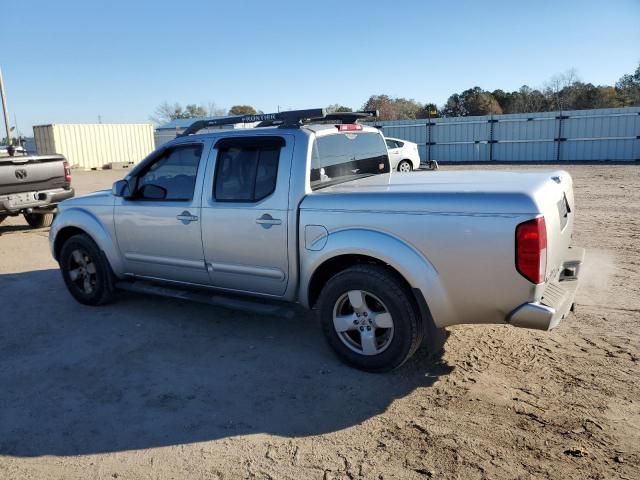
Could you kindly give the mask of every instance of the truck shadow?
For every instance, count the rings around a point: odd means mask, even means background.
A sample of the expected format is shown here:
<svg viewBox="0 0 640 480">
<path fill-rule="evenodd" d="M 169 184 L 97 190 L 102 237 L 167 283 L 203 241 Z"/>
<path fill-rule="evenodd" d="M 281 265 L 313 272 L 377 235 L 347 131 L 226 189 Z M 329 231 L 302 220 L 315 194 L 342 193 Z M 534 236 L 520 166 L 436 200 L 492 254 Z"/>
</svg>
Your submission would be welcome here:
<svg viewBox="0 0 640 480">
<path fill-rule="evenodd" d="M 40 231 L 47 232 L 49 231 L 49 227 L 45 227 L 36 229 L 32 227 L 25 223 L 26 224 L 0 224 L 0 236 L 7 234 L 15 233 L 38 232 Z"/>
<path fill-rule="evenodd" d="M 342 365 L 325 344 L 319 326 L 308 313 L 290 319 L 253 315 L 170 299 L 123 294 L 114 305 L 96 308 L 79 305 L 68 295 L 57 270 L 49 270 L 0 275 L 0 454 L 21 457 L 49 455 L 80 455 L 157 447 L 218 439 L 242 434 L 265 433 L 291 437 L 320 434 L 348 428 L 385 411 L 394 400 L 433 383 L 452 369 L 440 360 L 430 360 L 420 351 L 400 371 L 379 375 L 367 374 Z"/>
</svg>

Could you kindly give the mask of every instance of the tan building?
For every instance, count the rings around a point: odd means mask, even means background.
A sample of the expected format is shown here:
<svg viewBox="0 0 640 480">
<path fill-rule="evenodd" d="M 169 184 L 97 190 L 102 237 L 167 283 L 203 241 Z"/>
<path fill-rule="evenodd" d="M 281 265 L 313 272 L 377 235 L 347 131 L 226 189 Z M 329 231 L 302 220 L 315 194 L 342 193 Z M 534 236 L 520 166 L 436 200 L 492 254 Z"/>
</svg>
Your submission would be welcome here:
<svg viewBox="0 0 640 480">
<path fill-rule="evenodd" d="M 65 156 L 73 168 L 88 169 L 100 169 L 117 164 L 131 165 L 137 163 L 154 150 L 154 129 L 152 124 L 51 124 L 33 126 L 37 154 L 41 155 L 50 154 L 61 154 Z"/>
</svg>

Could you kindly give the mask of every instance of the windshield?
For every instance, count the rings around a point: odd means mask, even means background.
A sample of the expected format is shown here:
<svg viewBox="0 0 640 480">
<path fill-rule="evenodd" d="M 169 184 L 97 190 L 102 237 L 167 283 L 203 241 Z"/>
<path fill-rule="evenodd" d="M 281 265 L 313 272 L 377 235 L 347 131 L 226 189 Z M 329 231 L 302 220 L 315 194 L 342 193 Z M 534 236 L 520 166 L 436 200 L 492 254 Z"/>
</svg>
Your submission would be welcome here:
<svg viewBox="0 0 640 480">
<path fill-rule="evenodd" d="M 348 133 L 337 133 L 316 138 L 313 147 L 311 163 L 310 181 L 312 190 L 362 177 L 390 172 L 387 150 L 383 138 L 380 134 L 371 132 L 350 132 Z"/>
</svg>

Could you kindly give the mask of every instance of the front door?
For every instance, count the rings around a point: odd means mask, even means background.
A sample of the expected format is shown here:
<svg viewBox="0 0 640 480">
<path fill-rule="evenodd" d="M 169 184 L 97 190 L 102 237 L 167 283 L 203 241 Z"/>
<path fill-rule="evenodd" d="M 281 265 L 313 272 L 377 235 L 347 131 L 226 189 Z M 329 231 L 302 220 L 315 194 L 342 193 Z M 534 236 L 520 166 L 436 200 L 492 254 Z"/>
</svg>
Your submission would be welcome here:
<svg viewBox="0 0 640 480">
<path fill-rule="evenodd" d="M 137 176 L 136 189 L 131 199 L 117 198 L 114 213 L 117 241 L 125 263 L 126 272 L 137 275 L 175 281 L 195 283 L 207 285 L 209 280 L 205 265 L 201 236 L 201 223 L 200 186 L 202 182 L 198 174 L 204 148 L 202 143 L 189 143 L 168 148 Z"/>
<path fill-rule="evenodd" d="M 389 160 L 390 166 L 392 171 L 397 169 L 397 165 L 402 159 L 402 153 L 401 149 L 396 141 L 390 139 L 386 139 L 387 148 L 388 150 Z"/>
<path fill-rule="evenodd" d="M 284 294 L 288 279 L 288 245 L 289 179 L 293 147 L 293 135 L 277 136 L 230 137 L 218 140 L 212 152 L 202 196 L 202 234 L 205 258 L 211 282 L 215 287 L 238 291 L 280 296 Z"/>
</svg>

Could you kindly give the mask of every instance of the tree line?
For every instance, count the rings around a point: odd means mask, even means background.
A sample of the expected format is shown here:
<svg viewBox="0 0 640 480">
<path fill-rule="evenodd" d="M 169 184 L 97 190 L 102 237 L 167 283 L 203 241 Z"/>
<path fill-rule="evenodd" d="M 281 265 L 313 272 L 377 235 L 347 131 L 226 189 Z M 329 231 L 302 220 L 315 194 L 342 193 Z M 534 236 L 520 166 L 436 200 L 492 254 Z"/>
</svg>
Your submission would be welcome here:
<svg viewBox="0 0 640 480">
<path fill-rule="evenodd" d="M 206 104 L 188 104 L 184 107 L 177 102 L 172 104 L 163 101 L 157 108 L 152 116 L 150 116 L 150 120 L 159 125 L 178 119 L 183 119 L 203 117 L 225 116 L 228 115 L 244 115 L 262 113 L 249 105 L 234 105 L 229 109 L 219 108 L 213 101 Z"/>
<path fill-rule="evenodd" d="M 471 116 L 495 114 L 526 113 L 567 110 L 640 106 L 640 64 L 633 73 L 624 75 L 613 86 L 584 83 L 578 78 L 574 70 L 555 76 L 540 89 L 535 89 L 525 85 L 512 92 L 501 90 L 487 91 L 477 86 L 449 96 L 445 104 L 439 107 L 432 103 L 421 103 L 413 99 L 393 98 L 387 95 L 372 95 L 362 107 L 363 110 L 380 110 L 379 120 L 396 120 L 435 117 L 441 116 L 446 117 Z"/>
<path fill-rule="evenodd" d="M 623 75 L 613 86 L 585 83 L 580 80 L 574 70 L 552 77 L 543 87 L 535 89 L 525 85 L 511 92 L 500 89 L 488 91 L 477 86 L 449 96 L 445 104 L 440 107 L 431 102 L 423 103 L 417 100 L 391 96 L 384 94 L 373 95 L 362 105 L 361 110 L 379 110 L 378 120 L 397 120 L 436 117 L 449 117 L 497 114 L 545 112 L 551 111 L 640 106 L 640 63 L 634 73 Z M 190 104 L 183 108 L 179 103 L 171 104 L 165 102 L 160 105 L 151 119 L 160 124 L 174 119 L 213 116 L 254 114 L 263 112 L 249 105 L 234 105 L 228 111 L 217 107 L 212 102 L 207 105 Z M 353 108 L 338 104 L 333 104 L 326 107 L 328 112 L 350 112 Z"/>
</svg>

